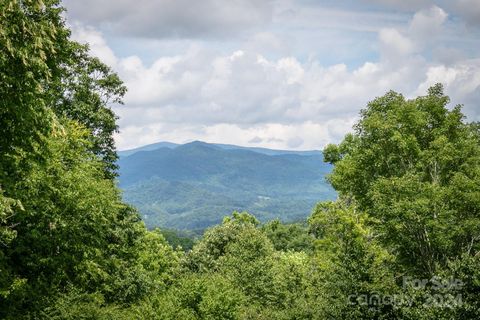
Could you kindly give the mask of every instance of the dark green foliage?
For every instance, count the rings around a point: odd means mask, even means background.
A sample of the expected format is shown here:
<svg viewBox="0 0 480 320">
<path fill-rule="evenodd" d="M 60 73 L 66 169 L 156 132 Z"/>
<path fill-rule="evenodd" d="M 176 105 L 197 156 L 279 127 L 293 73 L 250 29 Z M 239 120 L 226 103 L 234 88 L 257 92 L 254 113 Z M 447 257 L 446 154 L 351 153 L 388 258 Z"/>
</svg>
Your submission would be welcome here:
<svg viewBox="0 0 480 320">
<path fill-rule="evenodd" d="M 137 316 L 141 319 L 153 319 L 170 320 L 181 319 L 209 319 L 213 320 L 220 319 L 238 319 L 238 310 L 245 302 L 245 297 L 233 284 L 220 275 L 208 274 L 206 275 L 188 275 L 183 277 L 163 295 L 155 296 L 150 298 L 134 309 Z"/>
<path fill-rule="evenodd" d="M 100 293 L 93 293 L 89 294 L 81 292 L 75 289 L 71 289 L 67 294 L 61 296 L 52 306 L 45 309 L 38 318 L 65 320 L 75 320 L 79 319 L 90 320 L 113 320 L 132 319 L 134 315 L 130 311 L 115 304 L 108 304 Z"/>
<path fill-rule="evenodd" d="M 69 31 L 63 28 L 63 21 L 59 14 L 60 10 L 56 5 L 57 1 L 48 0 L 43 4 L 39 1 L 31 1 L 23 2 L 10 0 L 0 2 L 0 97 L 0 153 L 2 157 L 0 164 L 0 177 L 3 182 L 7 179 L 15 179 L 20 170 L 28 170 L 27 166 L 15 167 L 13 156 L 21 154 L 31 157 L 35 157 L 35 144 L 39 143 L 42 135 L 47 133 L 51 130 L 52 116 L 48 105 L 52 100 L 52 93 L 48 91 L 48 86 L 61 79 L 60 64 L 64 62 L 67 57 L 54 53 L 60 50 L 68 50 L 68 42 Z"/>
<path fill-rule="evenodd" d="M 115 114 L 106 106 L 110 102 L 119 103 L 126 90 L 118 76 L 97 59 L 88 56 L 87 48 L 69 39 L 70 31 L 66 28 L 61 14 L 62 10 L 58 0 L 45 0 L 17 1 L 10 0 L 0 3 L 0 95 L 2 99 L 0 103 L 0 152 L 7 152 L 12 155 L 26 152 L 23 156 L 37 156 L 35 146 L 41 142 L 41 136 L 50 132 L 54 113 L 61 117 L 65 116 L 79 122 L 89 129 L 91 134 L 88 139 L 92 142 L 90 150 L 102 159 L 105 165 L 105 175 L 110 178 L 114 177 L 116 167 L 115 162 L 117 158 L 112 134 L 117 130 Z M 15 167 L 9 167 L 5 157 L 1 164 L 0 171 L 2 180 L 11 178 L 15 179 L 14 172 Z M 21 167 L 23 172 L 29 168 Z"/>
<path fill-rule="evenodd" d="M 116 172 L 118 168 L 116 164 L 118 157 L 116 153 L 113 134 L 119 130 L 116 123 L 117 117 L 108 106 L 113 103 L 122 103 L 121 99 L 126 92 L 126 88 L 118 77 L 111 69 L 96 58 L 89 57 L 86 47 L 77 46 L 69 65 L 64 65 L 64 77 L 56 90 L 60 94 L 54 107 L 56 114 L 61 117 L 67 117 L 77 121 L 90 130 L 91 151 L 101 159 L 105 166 L 105 177 L 112 179 L 117 176 Z"/>
<path fill-rule="evenodd" d="M 347 135 L 342 143 L 325 148 L 325 159 L 336 165 L 329 179 L 340 194 L 341 201 L 366 214 L 366 225 L 372 233 L 373 243 L 394 258 L 384 270 L 399 274 L 391 288 L 408 299 L 408 305 L 395 305 L 392 317 L 404 319 L 477 319 L 480 313 L 475 299 L 479 298 L 477 270 L 480 266 L 478 258 L 480 247 L 480 145 L 477 124 L 466 124 L 459 105 L 448 110 L 449 97 L 445 96 L 441 84 L 429 89 L 428 95 L 407 101 L 399 94 L 391 92 L 371 102 L 363 112 L 353 134 Z M 370 263 L 361 265 L 365 258 L 357 257 L 347 265 L 355 267 L 346 274 L 355 276 L 359 271 L 368 273 Z M 423 286 L 412 287 L 398 280 L 407 277 L 415 279 Z M 437 281 L 463 283 L 455 288 L 435 286 Z M 360 311 L 359 316 L 373 317 L 370 309 Z M 315 233 L 322 235 L 325 228 L 325 220 L 318 229 Z M 374 286 L 376 276 L 365 283 Z M 379 316 L 389 315 L 385 310 L 380 310 Z"/>
<path fill-rule="evenodd" d="M 449 262 L 446 268 L 441 274 L 444 279 L 462 279 L 462 286 L 454 293 L 461 294 L 462 304 L 456 308 L 454 308 L 446 315 L 459 319 L 474 319 L 480 316 L 480 267 L 480 257 L 478 254 L 474 256 L 465 254 L 459 258 Z"/>
<path fill-rule="evenodd" d="M 245 212 L 242 213 L 234 212 L 232 218 L 228 217 L 224 218 L 224 222 L 220 225 L 207 230 L 204 234 L 200 242 L 196 244 L 192 251 L 187 254 L 186 265 L 191 271 L 198 272 L 204 272 L 216 269 L 219 262 L 219 259 L 225 255 L 229 246 L 237 242 L 238 238 L 242 236 L 246 230 L 253 232 L 258 232 L 256 227 L 259 223 L 257 219 Z"/>
<path fill-rule="evenodd" d="M 164 236 L 166 241 L 174 248 L 178 248 L 187 251 L 191 250 L 194 244 L 195 240 L 201 236 L 200 232 L 196 233 L 192 231 L 186 231 L 171 229 L 160 229 L 161 234 Z"/>
<path fill-rule="evenodd" d="M 353 205 L 349 206 L 340 202 L 328 202 L 318 204 L 309 220 L 311 231 L 316 237 L 316 248 L 314 256 L 316 268 L 315 279 L 315 286 L 318 291 L 318 311 L 322 318 L 345 319 L 392 319 L 394 311 L 391 305 L 364 305 L 360 302 L 363 297 L 385 296 L 395 294 L 396 286 L 392 269 L 394 257 L 385 250 L 377 241 L 373 230 L 368 227 L 368 216 L 357 209 Z"/>
<path fill-rule="evenodd" d="M 307 226 L 301 223 L 292 223 L 284 224 L 277 219 L 269 222 L 262 226 L 262 230 L 273 244 L 275 249 L 279 251 L 285 251 L 312 252 L 314 245 L 314 238 L 309 232 Z"/>
<path fill-rule="evenodd" d="M 41 163 L 32 163 L 31 173 L 11 187 L 10 194 L 22 202 L 23 210 L 11 219 L 15 226 L 16 236 L 5 251 L 9 262 L 14 268 L 16 277 L 25 279 L 24 294 L 14 299 L 15 303 L 9 303 L 10 308 L 16 306 L 20 308 L 42 302 L 42 298 L 54 293 L 59 288 L 70 282 L 83 287 L 96 286 L 97 282 L 102 282 L 111 271 L 113 266 L 106 258 L 112 254 L 119 255 L 124 246 L 135 239 L 142 230 L 134 227 L 138 218 L 136 214 L 122 203 L 112 181 L 97 178 L 102 175 L 102 165 L 87 152 L 85 146 L 89 144 L 83 137 L 85 132 L 72 125 L 67 124 L 58 128 L 59 132 L 44 143 L 45 160 Z"/>
<path fill-rule="evenodd" d="M 325 151 L 326 159 L 336 164 L 330 180 L 343 197 L 353 197 L 362 209 L 378 221 L 377 227 L 385 244 L 395 249 L 401 263 L 414 271 L 427 276 L 433 274 L 438 266 L 443 266 L 450 259 L 457 257 L 467 251 L 472 254 L 480 250 L 480 201 L 480 148 L 478 132 L 470 125 L 465 123 L 459 106 L 449 110 L 445 107 L 449 100 L 444 94 L 440 84 L 430 88 L 428 95 L 407 101 L 399 94 L 392 92 L 371 102 L 357 125 L 355 134 L 349 136 L 338 146 L 330 146 Z"/>
<path fill-rule="evenodd" d="M 307 254 L 300 252 L 279 252 L 275 251 L 270 241 L 259 227 L 258 220 L 246 213 L 234 213 L 231 217 L 227 217 L 222 224 L 206 231 L 203 237 L 186 256 L 185 265 L 195 276 L 206 277 L 212 275 L 219 276 L 236 289 L 240 307 L 236 319 L 250 318 L 253 310 L 258 314 L 292 315 L 307 312 L 309 280 L 307 276 L 309 268 L 309 260 Z"/>
<path fill-rule="evenodd" d="M 318 203 L 308 221 L 308 228 L 301 223 L 283 224 L 278 219 L 262 225 L 252 214 L 235 212 L 192 243 L 191 234 L 169 230 L 147 230 L 134 209 L 123 202 L 114 181 L 116 156 L 112 135 L 117 127 L 108 103 L 120 103 L 125 89 L 116 75 L 99 61 L 88 56 L 86 48 L 70 40 L 57 0 L 0 1 L 0 195 L 0 319 L 478 319 L 480 315 L 480 138 L 478 124 L 465 123 L 460 108 L 446 109 L 448 100 L 439 84 L 430 89 L 428 95 L 408 101 L 393 91 L 369 103 L 352 133 L 339 146 L 331 145 L 325 149 L 325 159 L 336 165 L 329 179 L 340 194 L 338 201 Z M 167 196 L 151 208 L 153 213 L 160 208 L 182 222 L 195 215 L 178 213 L 189 206 L 202 210 L 206 196 L 212 193 L 224 212 L 238 195 L 238 208 L 250 207 L 264 219 L 279 213 L 284 218 L 294 218 L 299 212 L 278 210 L 270 216 L 261 210 L 274 210 L 278 206 L 301 208 L 326 188 L 321 180 L 328 167 L 320 167 L 318 155 L 295 155 L 266 150 L 240 150 L 232 146 L 195 144 L 153 151 L 157 158 L 148 157 L 148 152 L 138 152 L 124 159 L 134 159 L 141 170 L 130 167 L 123 184 L 143 183 L 151 188 L 140 201 L 152 199 L 157 184 L 162 184 Z M 189 222 L 191 226 L 205 226 L 218 219 L 220 212 L 213 212 L 212 216 Z M 166 200 L 180 190 L 187 190 L 175 200 L 186 206 L 180 210 Z M 383 298 L 398 295 L 408 299 L 406 304 L 384 303 Z M 274 205 L 263 202 L 276 198 L 283 200 Z M 154 174 L 159 180 L 142 181 Z M 305 182 L 312 183 L 311 189 L 304 189 Z"/>
<path fill-rule="evenodd" d="M 147 232 L 134 209 L 123 203 L 113 180 L 115 155 L 112 134 L 116 128 L 114 115 L 106 105 L 109 101 L 118 103 L 125 90 L 117 76 L 97 60 L 89 57 L 85 48 L 69 39 L 70 31 L 66 28 L 58 1 L 24 1 L 9 0 L 0 2 L 0 165 L 0 319 L 42 318 L 42 310 L 52 311 L 57 304 L 59 313 L 51 313 L 58 318 L 78 318 L 82 304 L 90 310 L 81 314 L 87 318 L 101 317 L 94 309 L 111 303 L 122 304 L 133 303 L 153 291 L 165 290 L 178 268 L 178 256 L 159 234 Z M 71 301 L 78 301 L 79 306 L 67 310 L 63 307 Z M 107 314 L 115 309 L 107 306 Z"/>
</svg>

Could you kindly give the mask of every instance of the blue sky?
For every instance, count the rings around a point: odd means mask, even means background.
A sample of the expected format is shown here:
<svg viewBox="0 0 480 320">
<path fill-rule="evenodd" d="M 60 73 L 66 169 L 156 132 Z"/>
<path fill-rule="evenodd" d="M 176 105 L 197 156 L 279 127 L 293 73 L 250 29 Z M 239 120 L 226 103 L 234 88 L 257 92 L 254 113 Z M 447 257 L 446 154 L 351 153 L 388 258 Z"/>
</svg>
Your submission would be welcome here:
<svg viewBox="0 0 480 320">
<path fill-rule="evenodd" d="M 391 89 L 410 97 L 424 94 L 429 86 L 442 81 L 454 105 L 462 103 L 469 120 L 480 121 L 480 0 L 365 0 L 347 1 L 239 0 L 233 1 L 211 0 L 88 0 L 82 1 L 66 0 L 67 19 L 76 40 L 90 44 L 92 54 L 98 56 L 119 73 L 129 89 L 124 106 L 112 106 L 119 117 L 120 133 L 115 137 L 120 150 L 159 141 L 186 142 L 194 140 L 287 149 L 318 149 L 330 142 L 338 142 L 357 120 L 359 112 L 369 101 Z"/>
</svg>

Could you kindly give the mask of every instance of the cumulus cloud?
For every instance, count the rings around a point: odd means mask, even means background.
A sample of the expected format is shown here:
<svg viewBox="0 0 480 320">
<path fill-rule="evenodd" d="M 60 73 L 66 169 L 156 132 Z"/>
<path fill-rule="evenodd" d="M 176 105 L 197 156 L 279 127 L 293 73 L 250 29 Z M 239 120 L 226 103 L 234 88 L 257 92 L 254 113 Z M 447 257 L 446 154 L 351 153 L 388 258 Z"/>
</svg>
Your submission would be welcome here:
<svg viewBox="0 0 480 320">
<path fill-rule="evenodd" d="M 452 9 L 452 11 L 464 18 L 468 25 L 473 26 L 480 26 L 480 0 L 458 0 L 456 1 L 451 1 L 450 3 L 446 3 L 446 6 Z"/>
<path fill-rule="evenodd" d="M 426 72 L 426 79 L 420 84 L 416 93 L 424 92 L 427 88 L 436 83 L 440 82 L 444 84 L 447 92 L 450 96 L 452 102 L 462 104 L 464 105 L 464 111 L 471 121 L 480 121 L 480 113 L 478 108 L 478 104 L 480 100 L 480 59 L 467 59 L 459 62 L 451 66 L 439 65 L 430 66 Z"/>
<path fill-rule="evenodd" d="M 413 41 L 401 33 L 397 29 L 391 28 L 387 28 L 380 30 L 379 35 L 380 42 L 383 55 L 391 59 L 398 56 L 405 56 L 411 54 L 414 50 L 414 45 Z"/>
<path fill-rule="evenodd" d="M 434 0 L 363 0 L 363 2 L 370 3 L 388 8 L 399 10 L 409 11 L 410 12 L 419 10 L 431 6 Z"/>
<path fill-rule="evenodd" d="M 433 7 L 416 12 L 413 18 L 410 23 L 409 28 L 409 34 L 415 39 L 417 43 L 421 44 L 421 43 L 425 44 L 442 34 L 442 27 L 447 18 L 448 14 L 441 8 L 437 6 L 431 6 Z"/>
<path fill-rule="evenodd" d="M 271 19 L 272 11 L 271 0 L 251 0 L 233 1 L 211 0 L 196 1 L 182 0 L 144 0 L 140 1 L 130 0 L 118 0 L 113 2 L 109 0 L 65 0 L 69 19 L 82 21 L 87 24 L 107 29 L 119 34 L 150 38 L 160 38 L 183 37 L 187 38 L 206 37 L 225 37 L 229 35 L 243 32 L 245 29 L 249 29 L 267 24 Z"/>
<path fill-rule="evenodd" d="M 89 42 L 93 53 L 106 61 L 119 73 L 129 89 L 125 98 L 126 106 L 116 106 L 115 111 L 119 114 L 121 133 L 115 137 L 119 148 L 123 149 L 163 140 L 183 143 L 194 140 L 295 149 L 318 149 L 330 142 L 338 142 L 356 121 L 359 112 L 369 101 L 391 89 L 404 93 L 408 97 L 426 93 L 427 88 L 437 82 L 443 82 L 454 103 L 464 103 L 466 112 L 471 120 L 480 119 L 476 104 L 480 95 L 480 60 L 469 58 L 459 50 L 444 48 L 444 42 L 434 36 L 442 32 L 447 20 L 447 12 L 436 6 L 427 6 L 416 12 L 403 26 L 380 28 L 377 34 L 377 45 L 380 51 L 380 59 L 373 59 L 353 67 L 344 63 L 324 64 L 318 59 L 302 59 L 288 54 L 281 39 L 271 32 L 257 33 L 251 41 L 230 50 L 219 50 L 201 43 L 192 44 L 181 53 L 161 55 L 150 64 L 137 55 L 123 57 L 114 54 L 98 29 L 73 24 L 74 36 L 77 40 Z M 280 58 L 261 54 L 262 46 L 284 53 Z M 423 50 L 431 47 L 441 58 L 429 61 Z"/>
<path fill-rule="evenodd" d="M 89 45 L 90 53 L 95 56 L 108 65 L 113 66 L 117 64 L 117 59 L 113 51 L 107 44 L 101 32 L 90 26 L 84 26 L 78 23 L 71 26 L 72 32 L 72 36 L 73 40 Z"/>
<path fill-rule="evenodd" d="M 408 56 L 414 53 L 421 52 L 424 48 L 429 47 L 435 44 L 435 40 L 441 35 L 443 25 L 447 18 L 447 13 L 442 9 L 436 6 L 434 6 L 416 12 L 410 22 L 406 30 L 399 30 L 395 28 L 384 28 L 380 30 L 379 37 L 382 54 L 390 60 L 395 60 L 401 57 Z"/>
<path fill-rule="evenodd" d="M 476 27 L 480 26 L 480 0 L 363 0 L 363 2 L 382 6 L 389 9 L 400 10 L 408 12 L 416 12 L 414 11 L 425 9 L 434 5 L 449 11 L 465 22 L 469 27 Z"/>
<path fill-rule="evenodd" d="M 253 137 L 252 139 L 248 140 L 248 143 L 256 144 L 260 143 L 264 141 L 263 139 L 257 136 Z"/>
</svg>

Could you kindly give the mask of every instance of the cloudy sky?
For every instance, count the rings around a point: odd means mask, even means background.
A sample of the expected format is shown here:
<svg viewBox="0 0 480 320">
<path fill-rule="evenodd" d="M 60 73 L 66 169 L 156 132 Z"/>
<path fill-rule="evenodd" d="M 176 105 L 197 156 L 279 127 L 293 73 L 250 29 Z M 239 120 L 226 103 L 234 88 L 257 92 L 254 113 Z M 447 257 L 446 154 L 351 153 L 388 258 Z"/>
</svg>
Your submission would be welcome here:
<svg viewBox="0 0 480 320">
<path fill-rule="evenodd" d="M 89 43 L 92 52 L 119 73 L 129 89 L 123 106 L 112 106 L 119 117 L 120 133 L 115 137 L 120 150 L 160 141 L 185 142 L 194 140 L 287 149 L 319 149 L 329 142 L 338 142 L 357 120 L 359 111 L 367 102 L 391 89 L 410 97 L 424 94 L 429 86 L 437 82 L 444 84 L 453 104 L 462 104 L 469 120 L 480 120 L 480 0 L 210 0 L 66 0 L 67 19 L 76 40 Z"/>
</svg>

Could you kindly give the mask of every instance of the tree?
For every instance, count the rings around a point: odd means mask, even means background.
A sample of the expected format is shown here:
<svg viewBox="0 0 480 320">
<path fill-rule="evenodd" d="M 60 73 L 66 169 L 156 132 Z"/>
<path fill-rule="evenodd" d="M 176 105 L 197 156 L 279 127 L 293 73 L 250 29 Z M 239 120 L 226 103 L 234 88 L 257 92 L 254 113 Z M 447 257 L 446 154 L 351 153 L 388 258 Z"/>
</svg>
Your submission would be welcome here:
<svg viewBox="0 0 480 320">
<path fill-rule="evenodd" d="M 239 237 L 247 230 L 256 230 L 256 226 L 259 225 L 259 221 L 253 216 L 245 212 L 233 212 L 232 217 L 225 217 L 222 224 L 207 230 L 204 234 L 202 240 L 198 242 L 188 254 L 185 263 L 190 270 L 196 272 L 203 272 L 216 269 L 218 263 L 218 259 L 226 254 L 229 245 L 236 242 Z"/>
<path fill-rule="evenodd" d="M 59 117 L 67 117 L 77 121 L 90 130 L 91 151 L 101 159 L 105 166 L 105 177 L 112 179 L 117 176 L 116 171 L 119 167 L 115 164 L 118 159 L 113 134 L 119 130 L 116 122 L 118 118 L 108 106 L 113 103 L 123 104 L 122 98 L 126 92 L 126 88 L 118 76 L 107 66 L 98 59 L 88 56 L 88 47 L 72 43 L 72 58 L 68 60 L 68 65 L 63 66 L 63 77 L 61 82 L 56 84 L 55 92 L 59 93 L 53 109 Z"/>
<path fill-rule="evenodd" d="M 0 2 L 0 97 L 0 167 L 0 187 L 2 191 L 1 200 L 0 227 L 3 243 L 0 247 L 1 292 L 0 304 L 4 305 L 5 298 L 15 300 L 14 294 L 18 294 L 25 283 L 25 279 L 15 274 L 15 266 L 11 264 L 9 253 L 13 241 L 18 235 L 18 220 L 24 218 L 26 214 L 16 186 L 18 181 L 22 181 L 32 172 L 34 163 L 42 162 L 45 155 L 39 151 L 44 136 L 52 133 L 53 121 L 53 114 L 48 105 L 51 100 L 47 92 L 49 85 L 58 79 L 62 56 L 54 53 L 67 42 L 68 34 L 63 27 L 63 22 L 54 1 L 23 1 L 23 2 L 11 0 Z"/>
<path fill-rule="evenodd" d="M 60 15 L 61 10 L 57 5 L 59 1 L 22 1 L 8 0 L 0 2 L 0 94 L 2 98 L 0 102 L 0 143 L 1 163 L 0 177 L 3 184 L 8 179 L 15 179 L 19 169 L 25 171 L 28 167 L 13 168 L 13 155 L 35 156 L 35 145 L 39 143 L 42 135 L 50 132 L 53 114 L 51 110 L 52 94 L 49 89 L 53 83 L 60 82 L 62 78 L 61 67 L 69 53 L 62 49 L 68 45 L 69 32 L 64 26 L 64 22 Z"/>
<path fill-rule="evenodd" d="M 0 2 L 0 133 L 0 318 L 39 318 L 42 310 L 59 301 L 58 296 L 73 288 L 88 295 L 100 294 L 105 301 L 133 302 L 154 289 L 168 285 L 168 275 L 175 264 L 173 251 L 161 237 L 147 233 L 135 210 L 123 203 L 113 180 L 115 155 L 112 134 L 116 129 L 115 116 L 107 106 L 108 101 L 119 102 L 125 90 L 118 77 L 96 59 L 88 57 L 86 48 L 70 40 L 70 31 L 66 28 L 59 1 L 53 0 L 8 0 Z M 142 241 L 147 241 L 160 252 L 160 258 L 155 260 Z M 173 258 L 166 264 L 163 257 Z"/>
<path fill-rule="evenodd" d="M 115 175 L 117 157 L 112 134 L 117 130 L 116 117 L 108 106 L 111 103 L 121 103 L 126 90 L 118 76 L 99 60 L 88 55 L 88 48 L 70 40 L 70 31 L 66 26 L 61 14 L 63 10 L 58 0 L 35 0 L 25 1 L 7 0 L 0 3 L 0 91 L 2 98 L 0 105 L 0 151 L 7 154 L 29 156 L 35 156 L 35 147 L 40 141 L 41 136 L 51 131 L 52 116 L 67 117 L 81 123 L 90 130 L 91 151 L 105 163 L 105 175 L 112 179 Z M 14 168 L 9 166 L 8 157 L 4 157 L 0 164 L 1 181 L 15 178 L 19 171 L 13 172 Z M 15 169 L 27 170 L 26 166 Z"/>
<path fill-rule="evenodd" d="M 314 253 L 314 265 L 316 270 L 314 274 L 313 291 L 316 300 L 315 304 L 319 318 L 338 319 L 389 319 L 394 318 L 395 313 L 392 305 L 382 303 L 384 297 L 391 297 L 397 290 L 393 268 L 394 257 L 377 241 L 375 232 L 368 225 L 368 216 L 354 206 L 339 201 L 319 203 L 309 219 L 310 230 L 316 237 L 316 249 Z"/>
<path fill-rule="evenodd" d="M 283 224 L 277 219 L 272 221 L 271 221 L 262 226 L 262 230 L 267 236 L 273 244 L 276 250 L 287 251 L 291 250 L 301 252 L 309 252 L 313 250 L 313 237 L 308 232 L 308 228 L 300 223 Z"/>
<path fill-rule="evenodd" d="M 15 207 L 22 209 L 21 203 L 17 200 L 17 201 L 10 198 L 4 197 L 0 189 L 0 268 L 0 298 L 6 299 L 20 287 L 22 286 L 22 280 L 12 275 L 13 271 L 8 263 L 8 258 L 5 254 L 4 249 L 8 247 L 16 236 L 15 224 L 12 224 L 11 221 L 15 211 Z"/>
<path fill-rule="evenodd" d="M 108 179 L 98 179 L 102 176 L 103 164 L 88 151 L 88 132 L 76 123 L 68 123 L 53 125 L 55 135 L 45 137 L 42 151 L 43 161 L 30 163 L 32 171 L 14 185 L 14 197 L 22 203 L 22 212 L 12 217 L 16 235 L 3 250 L 6 262 L 13 274 L 14 279 L 24 279 L 24 289 L 0 302 L 2 312 L 27 309 L 36 309 L 49 302 L 49 298 L 54 296 L 69 283 L 87 290 L 97 291 L 98 289 L 112 287 L 110 274 L 119 274 L 120 262 L 127 263 L 132 253 L 131 249 L 136 239 L 145 232 L 135 211 L 122 203 L 119 192 L 112 181 Z"/>
<path fill-rule="evenodd" d="M 446 107 L 450 99 L 443 94 L 443 87 L 438 84 L 429 89 L 428 95 L 408 100 L 398 93 L 392 92 L 374 100 L 361 113 L 361 120 L 356 124 L 354 134 L 347 135 L 339 145 L 329 145 L 325 150 L 325 159 L 336 165 L 329 179 L 343 199 L 353 199 L 361 209 L 371 216 L 383 243 L 398 256 L 398 260 L 404 268 L 419 275 L 433 275 L 439 266 L 445 266 L 448 260 L 456 258 L 467 252 L 472 255 L 478 253 L 480 241 L 480 147 L 478 131 L 474 126 L 464 122 L 464 118 L 459 105 L 450 110 Z"/>
<path fill-rule="evenodd" d="M 165 294 L 156 294 L 148 298 L 139 305 L 133 308 L 134 312 L 138 319 L 151 319 L 172 320 L 180 318 L 183 319 L 222 319 L 226 320 L 239 318 L 239 312 L 241 307 L 245 302 L 245 296 L 227 280 L 223 276 L 216 274 L 188 274 L 181 277 Z"/>
</svg>

